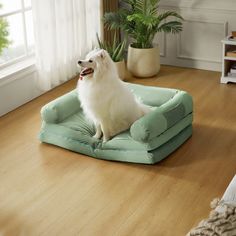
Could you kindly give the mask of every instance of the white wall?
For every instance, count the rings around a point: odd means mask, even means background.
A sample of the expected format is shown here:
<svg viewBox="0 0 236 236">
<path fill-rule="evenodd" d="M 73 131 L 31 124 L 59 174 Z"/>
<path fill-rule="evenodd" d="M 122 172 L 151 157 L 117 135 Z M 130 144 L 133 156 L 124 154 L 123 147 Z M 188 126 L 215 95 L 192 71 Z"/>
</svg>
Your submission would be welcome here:
<svg viewBox="0 0 236 236">
<path fill-rule="evenodd" d="M 0 83 L 0 116 L 1 116 L 18 107 L 28 102 L 43 93 L 37 88 L 35 67 L 31 66 L 33 67 L 19 73 L 11 75 L 11 77 L 3 80 L 1 78 Z"/>
<path fill-rule="evenodd" d="M 162 33 L 157 36 L 155 40 L 160 43 L 161 57 L 161 63 L 163 64 L 187 67 L 219 71 L 221 70 L 221 57 L 222 49 L 221 40 L 229 33 L 233 30 L 236 30 L 236 0 L 230 0 L 225 1 L 215 0 L 161 0 L 160 7 L 160 11 L 174 10 L 181 14 L 185 20 L 183 24 L 183 30 L 179 35 L 166 34 Z"/>
</svg>

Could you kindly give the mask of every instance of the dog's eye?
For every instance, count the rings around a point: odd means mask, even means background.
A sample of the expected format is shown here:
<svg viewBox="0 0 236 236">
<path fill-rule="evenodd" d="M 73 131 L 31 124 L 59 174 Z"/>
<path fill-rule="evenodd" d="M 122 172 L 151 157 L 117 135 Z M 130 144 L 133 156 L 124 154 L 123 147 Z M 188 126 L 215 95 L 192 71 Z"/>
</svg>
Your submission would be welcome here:
<svg viewBox="0 0 236 236">
<path fill-rule="evenodd" d="M 91 63 L 94 61 L 90 60 L 88 61 Z"/>
</svg>

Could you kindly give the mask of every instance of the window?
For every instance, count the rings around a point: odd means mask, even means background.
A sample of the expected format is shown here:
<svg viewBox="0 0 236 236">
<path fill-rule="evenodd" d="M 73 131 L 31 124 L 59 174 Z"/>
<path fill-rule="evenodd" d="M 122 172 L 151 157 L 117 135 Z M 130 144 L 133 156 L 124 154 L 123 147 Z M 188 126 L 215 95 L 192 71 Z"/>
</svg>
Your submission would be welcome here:
<svg viewBox="0 0 236 236">
<path fill-rule="evenodd" d="M 1 4 L 0 12 L 0 16 L 8 25 L 7 30 L 9 34 L 8 34 L 7 38 L 10 43 L 7 47 L 2 50 L 0 57 L 0 69 L 4 68 L 8 66 L 32 57 L 34 53 L 34 43 L 33 24 L 31 2 L 31 0 L 0 0 L 0 6 Z"/>
</svg>

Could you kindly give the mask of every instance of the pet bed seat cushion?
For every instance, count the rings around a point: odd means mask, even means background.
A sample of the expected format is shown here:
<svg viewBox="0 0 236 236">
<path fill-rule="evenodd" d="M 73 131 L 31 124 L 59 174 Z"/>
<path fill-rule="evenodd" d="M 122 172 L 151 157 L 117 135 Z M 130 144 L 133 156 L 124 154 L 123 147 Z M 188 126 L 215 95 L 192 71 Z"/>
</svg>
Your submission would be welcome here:
<svg viewBox="0 0 236 236">
<path fill-rule="evenodd" d="M 145 86 L 126 83 L 137 97 L 144 103 L 151 107 L 152 111 L 132 124 L 131 129 L 117 135 L 107 142 L 103 143 L 102 141 L 92 137 L 95 133 L 95 129 L 93 125 L 84 115 L 78 99 L 77 90 L 74 90 L 58 98 L 44 106 L 41 111 L 42 120 L 43 120 L 39 137 L 41 141 L 52 144 L 77 152 L 97 158 L 109 160 L 133 162 L 151 164 L 158 162 L 167 156 L 176 149 L 190 137 L 192 133 L 192 98 L 188 93 L 180 90 Z"/>
</svg>

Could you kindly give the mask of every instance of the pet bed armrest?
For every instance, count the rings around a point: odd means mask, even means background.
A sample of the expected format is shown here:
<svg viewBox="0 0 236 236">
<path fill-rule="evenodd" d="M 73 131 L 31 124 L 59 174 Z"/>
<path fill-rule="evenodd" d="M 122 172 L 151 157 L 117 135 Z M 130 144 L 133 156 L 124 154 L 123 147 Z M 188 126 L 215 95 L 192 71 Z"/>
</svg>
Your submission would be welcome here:
<svg viewBox="0 0 236 236">
<path fill-rule="evenodd" d="M 74 90 L 54 100 L 42 107 L 41 112 L 41 116 L 43 120 L 47 123 L 59 123 L 80 110 L 80 103 L 77 94 L 77 92 L 78 91 Z"/>
<path fill-rule="evenodd" d="M 181 91 L 177 91 L 177 93 L 168 101 L 159 107 L 142 117 L 132 124 L 130 131 L 131 137 L 135 140 L 141 142 L 148 142 L 155 137 L 159 136 L 165 131 L 174 125 L 186 116 L 191 113 L 192 113 L 192 109 L 193 105 L 192 98 L 187 92 Z"/>
</svg>

